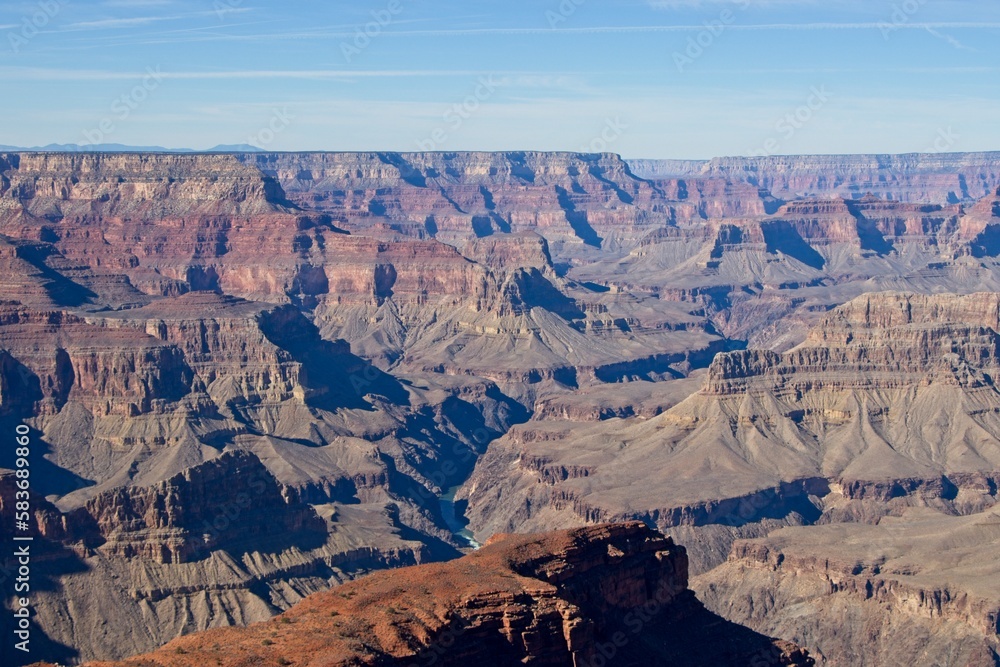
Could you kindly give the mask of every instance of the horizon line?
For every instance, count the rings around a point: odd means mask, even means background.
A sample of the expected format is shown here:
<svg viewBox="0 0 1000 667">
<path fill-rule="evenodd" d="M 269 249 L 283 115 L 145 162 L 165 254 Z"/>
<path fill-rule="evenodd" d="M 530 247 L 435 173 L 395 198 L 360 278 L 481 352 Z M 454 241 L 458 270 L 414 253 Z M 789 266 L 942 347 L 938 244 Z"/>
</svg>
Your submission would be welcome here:
<svg viewBox="0 0 1000 667">
<path fill-rule="evenodd" d="M 103 147 L 91 147 L 73 144 L 27 147 L 0 144 L 0 153 L 105 154 L 220 155 L 339 154 L 374 154 L 383 153 L 403 155 L 437 155 L 485 153 L 494 154 L 532 153 L 558 155 L 612 155 L 626 162 L 636 161 L 710 162 L 715 160 L 736 159 L 770 159 L 816 157 L 935 157 L 1000 154 L 1000 148 L 969 151 L 929 151 L 834 153 L 821 152 L 762 155 L 749 155 L 735 154 L 706 157 L 628 157 L 616 152 L 591 152 L 575 150 L 543 150 L 526 148 L 495 150 L 480 150 L 476 149 L 425 151 L 381 149 L 361 150 L 316 149 L 290 150 L 269 150 L 249 145 L 243 146 L 221 144 L 207 149 L 172 148 L 157 146 L 110 145 Z"/>
</svg>

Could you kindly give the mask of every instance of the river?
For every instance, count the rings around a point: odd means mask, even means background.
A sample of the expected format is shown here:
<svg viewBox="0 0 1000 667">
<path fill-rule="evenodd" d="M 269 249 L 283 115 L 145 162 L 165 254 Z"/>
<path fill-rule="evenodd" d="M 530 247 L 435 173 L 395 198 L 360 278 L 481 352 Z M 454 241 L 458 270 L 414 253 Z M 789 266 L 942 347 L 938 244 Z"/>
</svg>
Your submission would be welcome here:
<svg viewBox="0 0 1000 667">
<path fill-rule="evenodd" d="M 455 496 L 461 485 L 449 488 L 439 499 L 441 512 L 448 527 L 459 543 L 473 549 L 477 549 L 482 546 L 475 538 L 473 534 L 467 527 L 468 521 L 464 516 L 459 514 L 456 509 Z"/>
</svg>

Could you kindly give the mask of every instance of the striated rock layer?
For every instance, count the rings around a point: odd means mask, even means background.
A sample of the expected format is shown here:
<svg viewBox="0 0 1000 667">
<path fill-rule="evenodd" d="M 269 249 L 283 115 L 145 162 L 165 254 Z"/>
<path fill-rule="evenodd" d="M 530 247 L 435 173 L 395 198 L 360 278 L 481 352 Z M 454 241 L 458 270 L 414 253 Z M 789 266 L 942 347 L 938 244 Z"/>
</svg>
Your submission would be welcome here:
<svg viewBox="0 0 1000 667">
<path fill-rule="evenodd" d="M 747 182 L 769 190 L 780 198 L 829 193 L 859 196 L 871 191 L 883 197 L 913 202 L 939 203 L 979 198 L 1000 186 L 1000 153 L 953 153 L 890 155 L 770 156 L 752 157 L 725 157 L 704 161 L 658 160 L 629 160 L 629 164 L 639 176 L 655 179 L 680 176 L 697 177 L 719 177 Z"/>
<path fill-rule="evenodd" d="M 180 639 L 152 653 L 116 665 L 282 665 L 294 663 L 336 665 L 401 665 L 428 661 L 444 665 L 491 664 L 496 666 L 530 664 L 559 666 L 664 664 L 679 665 L 812 665 L 807 653 L 786 642 L 774 641 L 707 614 L 687 589 L 687 564 L 684 549 L 641 524 L 598 526 L 548 535 L 499 536 L 483 549 L 450 564 L 415 567 L 368 577 L 327 592 L 314 595 L 273 621 L 240 630 L 215 631 Z"/>
<path fill-rule="evenodd" d="M 36 654 L 66 662 L 121 657 L 153 649 L 180 635 L 214 627 L 263 621 L 312 593 L 372 569 L 413 564 L 433 557 L 420 542 L 402 539 L 398 508 L 387 506 L 378 510 L 356 506 L 323 505 L 314 507 L 304 504 L 295 491 L 279 483 L 258 458 L 246 452 L 231 452 L 150 487 L 130 486 L 104 492 L 74 511 L 63 513 L 39 495 L 31 496 L 32 572 L 32 601 Z M 14 476 L 0 476 L 0 516 L 4 536 L 14 534 Z M 3 620 L 3 630 L 12 632 L 9 613 Z"/>
<path fill-rule="evenodd" d="M 996 509 L 966 517 L 948 516 L 928 509 L 908 510 L 903 516 L 887 518 L 874 527 L 839 524 L 777 530 L 766 538 L 737 542 L 725 564 L 696 579 L 695 588 L 711 609 L 761 632 L 777 632 L 810 648 L 822 665 L 926 664 L 992 667 L 1000 661 L 1000 578 L 995 554 L 1000 534 L 1000 517 Z"/>
<path fill-rule="evenodd" d="M 997 503 L 995 479 L 1000 466 L 1000 395 L 994 383 L 999 359 L 998 294 L 924 296 L 884 292 L 859 298 L 828 314 L 800 346 L 782 354 L 757 349 L 719 354 L 711 364 L 701 390 L 663 413 L 650 419 L 583 424 L 551 419 L 519 425 L 492 446 L 461 494 L 469 500 L 473 529 L 484 534 L 513 527 L 640 518 L 663 528 L 719 526 L 732 535 L 773 522 L 812 522 L 824 515 L 831 519 L 874 521 L 908 503 L 930 503 L 952 513 L 974 513 Z M 710 537 L 699 555 L 699 568 L 718 563 L 729 549 L 726 541 L 713 545 Z"/>
</svg>

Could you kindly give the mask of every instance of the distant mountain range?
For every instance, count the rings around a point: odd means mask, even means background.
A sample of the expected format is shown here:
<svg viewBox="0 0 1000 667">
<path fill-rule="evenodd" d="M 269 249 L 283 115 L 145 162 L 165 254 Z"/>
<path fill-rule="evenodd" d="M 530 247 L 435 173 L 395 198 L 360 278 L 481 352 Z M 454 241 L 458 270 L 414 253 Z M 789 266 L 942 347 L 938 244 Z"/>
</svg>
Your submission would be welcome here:
<svg viewBox="0 0 1000 667">
<path fill-rule="evenodd" d="M 197 153 L 201 152 L 236 153 L 265 152 L 261 148 L 247 144 L 236 144 L 230 145 L 222 144 L 203 150 L 198 150 L 186 148 L 167 148 L 159 146 L 134 146 L 110 143 L 85 145 L 71 144 L 49 144 L 44 146 L 24 147 L 5 145 L 0 145 L 0 151 L 25 152 L 95 152 L 164 153 Z"/>
</svg>

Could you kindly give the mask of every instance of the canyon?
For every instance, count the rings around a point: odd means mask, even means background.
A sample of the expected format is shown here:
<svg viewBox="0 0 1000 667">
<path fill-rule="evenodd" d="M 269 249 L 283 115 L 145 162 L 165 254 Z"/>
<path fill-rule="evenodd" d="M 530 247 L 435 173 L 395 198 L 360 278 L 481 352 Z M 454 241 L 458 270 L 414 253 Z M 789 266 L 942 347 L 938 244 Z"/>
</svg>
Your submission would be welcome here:
<svg viewBox="0 0 1000 667">
<path fill-rule="evenodd" d="M 591 665 L 614 631 L 614 611 L 643 605 L 658 578 L 672 581 L 670 611 L 616 656 L 640 664 L 744 664 L 756 650 L 761 663 L 1000 665 L 993 561 L 1000 462 L 1000 154 L 722 158 L 710 161 L 627 160 L 610 153 L 73 153 L 0 153 L 0 429 L 31 428 L 32 521 L 37 541 L 36 659 L 59 663 L 220 664 L 287 664 L 306 651 L 325 664 L 396 664 L 434 646 L 450 622 L 475 629 L 437 659 L 459 665 L 487 645 L 512 660 Z M 0 509 L 5 537 L 13 534 L 13 451 L 0 451 Z M 656 638 L 686 638 L 673 655 Z M 484 547 L 473 553 L 455 522 Z"/>
<path fill-rule="evenodd" d="M 683 548 L 640 523 L 598 526 L 534 536 L 497 536 L 481 550 L 451 563 L 417 566 L 394 573 L 379 573 L 311 597 L 276 619 L 241 630 L 217 630 L 176 640 L 154 653 L 119 663 L 94 663 L 92 667 L 140 665 L 237 664 L 285 665 L 307 656 L 316 663 L 339 665 L 471 664 L 476 661 L 499 666 L 526 664 L 552 665 L 641 664 L 789 665 L 803 667 L 814 664 L 807 652 L 787 642 L 772 639 L 725 622 L 703 608 L 687 588 L 687 565 Z M 714 634 L 704 632 L 708 625 L 718 626 Z"/>
</svg>

